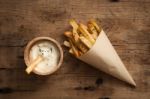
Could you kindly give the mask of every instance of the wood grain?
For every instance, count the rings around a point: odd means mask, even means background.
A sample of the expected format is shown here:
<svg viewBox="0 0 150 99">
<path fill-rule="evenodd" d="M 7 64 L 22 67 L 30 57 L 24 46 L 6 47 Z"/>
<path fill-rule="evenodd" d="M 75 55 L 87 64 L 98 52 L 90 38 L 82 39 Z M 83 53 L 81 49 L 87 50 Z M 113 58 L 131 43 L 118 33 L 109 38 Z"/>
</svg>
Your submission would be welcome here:
<svg viewBox="0 0 150 99">
<path fill-rule="evenodd" d="M 149 99 L 150 95 L 150 31 L 150 0 L 31 0 L 0 0 L 0 99 Z M 25 69 L 26 67 L 23 58 L 23 54 L 24 48 L 29 40 L 35 37 L 40 36 L 49 36 L 54 38 L 61 43 L 64 39 L 63 32 L 70 29 L 68 22 L 70 18 L 74 18 L 79 21 L 84 23 L 91 18 L 95 18 L 101 25 L 111 41 L 118 53 L 121 58 L 137 84 L 137 88 L 134 88 L 125 83 L 106 74 L 78 60 L 73 57 L 68 53 L 66 48 L 64 48 L 64 62 L 61 68 L 57 72 L 52 75 L 46 76 L 38 76 L 34 74 L 30 75 L 30 76 L 25 73 Z"/>
</svg>

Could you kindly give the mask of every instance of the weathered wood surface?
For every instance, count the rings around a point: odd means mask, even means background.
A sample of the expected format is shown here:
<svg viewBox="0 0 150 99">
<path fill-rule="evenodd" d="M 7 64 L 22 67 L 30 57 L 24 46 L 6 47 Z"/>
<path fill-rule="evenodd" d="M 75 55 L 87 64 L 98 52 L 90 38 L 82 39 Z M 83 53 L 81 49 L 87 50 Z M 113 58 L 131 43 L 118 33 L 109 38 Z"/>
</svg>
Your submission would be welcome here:
<svg viewBox="0 0 150 99">
<path fill-rule="evenodd" d="M 150 95 L 150 27 L 150 0 L 0 0 L 0 99 L 149 99 Z M 23 52 L 24 48 L 28 41 L 35 37 L 40 36 L 49 36 L 54 38 L 60 42 L 61 44 L 64 39 L 63 32 L 69 29 L 68 21 L 70 18 L 74 18 L 83 22 L 85 22 L 91 18 L 96 18 L 101 24 L 118 53 L 137 84 L 137 88 L 134 88 L 125 83 L 99 71 L 80 61 L 68 54 L 67 49 L 64 48 L 64 62 L 61 68 L 54 74 L 50 76 L 44 76 L 30 75 L 30 76 L 25 73 L 25 66 L 23 58 Z"/>
</svg>

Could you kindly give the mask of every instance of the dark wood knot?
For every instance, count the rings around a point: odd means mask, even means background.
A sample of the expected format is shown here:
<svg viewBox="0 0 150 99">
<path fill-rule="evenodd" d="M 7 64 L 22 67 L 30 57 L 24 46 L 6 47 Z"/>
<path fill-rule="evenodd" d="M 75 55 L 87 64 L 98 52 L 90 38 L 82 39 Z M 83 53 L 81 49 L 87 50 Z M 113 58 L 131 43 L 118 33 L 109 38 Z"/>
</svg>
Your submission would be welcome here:
<svg viewBox="0 0 150 99">
<path fill-rule="evenodd" d="M 0 94 L 6 94 L 14 92 L 13 91 L 13 89 L 12 88 L 4 87 L 5 88 L 0 88 Z"/>
</svg>

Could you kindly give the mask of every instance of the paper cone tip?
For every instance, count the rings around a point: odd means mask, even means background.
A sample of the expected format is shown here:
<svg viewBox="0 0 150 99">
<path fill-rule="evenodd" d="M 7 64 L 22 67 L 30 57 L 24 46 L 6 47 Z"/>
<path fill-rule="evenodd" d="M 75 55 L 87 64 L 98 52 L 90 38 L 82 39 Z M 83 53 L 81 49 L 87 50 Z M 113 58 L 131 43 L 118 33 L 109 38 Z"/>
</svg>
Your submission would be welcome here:
<svg viewBox="0 0 150 99">
<path fill-rule="evenodd" d="M 133 78 L 131 82 L 127 82 L 130 83 L 132 85 L 136 87 L 136 84 L 134 80 L 133 81 Z"/>
</svg>

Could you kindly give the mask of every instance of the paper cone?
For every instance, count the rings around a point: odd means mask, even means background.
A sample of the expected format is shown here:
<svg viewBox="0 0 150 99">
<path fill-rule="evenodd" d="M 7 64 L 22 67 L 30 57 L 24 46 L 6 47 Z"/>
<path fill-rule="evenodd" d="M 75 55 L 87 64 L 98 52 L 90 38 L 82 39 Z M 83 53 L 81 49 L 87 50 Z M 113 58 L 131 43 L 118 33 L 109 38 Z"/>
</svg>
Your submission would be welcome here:
<svg viewBox="0 0 150 99">
<path fill-rule="evenodd" d="M 91 49 L 86 53 L 83 55 L 79 57 L 79 59 L 97 68 L 100 70 L 113 76 L 128 83 L 133 85 L 136 86 L 136 85 L 130 74 L 128 72 L 120 58 L 116 52 L 114 48 L 110 42 L 108 38 L 104 32 L 103 30 L 102 30 L 97 39 L 95 43 Z"/>
</svg>

